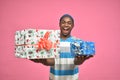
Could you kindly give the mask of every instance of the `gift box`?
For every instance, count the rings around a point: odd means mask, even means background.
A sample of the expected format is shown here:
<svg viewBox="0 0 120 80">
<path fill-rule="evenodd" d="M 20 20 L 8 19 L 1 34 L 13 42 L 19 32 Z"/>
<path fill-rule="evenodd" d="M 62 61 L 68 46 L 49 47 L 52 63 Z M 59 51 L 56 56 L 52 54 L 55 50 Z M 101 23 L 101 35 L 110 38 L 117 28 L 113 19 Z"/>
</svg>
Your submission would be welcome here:
<svg viewBox="0 0 120 80">
<path fill-rule="evenodd" d="M 33 59 L 46 58 L 54 58 L 59 57 L 60 49 L 59 44 L 60 46 L 60 31 L 58 30 L 50 30 L 34 29 L 24 29 L 26 30 L 16 31 L 15 36 L 15 56 L 21 58 Z"/>
<path fill-rule="evenodd" d="M 95 46 L 94 42 L 88 41 L 78 40 L 74 40 L 76 41 L 71 42 L 70 47 L 71 45 L 71 52 L 73 56 L 84 55 L 94 55 L 95 53 Z"/>
</svg>

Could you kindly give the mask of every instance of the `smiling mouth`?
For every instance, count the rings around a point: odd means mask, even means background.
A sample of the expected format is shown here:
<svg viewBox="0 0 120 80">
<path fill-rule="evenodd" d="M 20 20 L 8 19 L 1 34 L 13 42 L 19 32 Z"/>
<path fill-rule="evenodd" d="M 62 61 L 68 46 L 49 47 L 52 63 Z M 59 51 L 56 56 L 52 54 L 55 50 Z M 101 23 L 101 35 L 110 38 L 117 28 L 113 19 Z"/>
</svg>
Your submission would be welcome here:
<svg viewBox="0 0 120 80">
<path fill-rule="evenodd" d="M 63 30 L 68 31 L 69 29 L 70 28 L 65 28 L 67 27 L 63 28 Z"/>
</svg>

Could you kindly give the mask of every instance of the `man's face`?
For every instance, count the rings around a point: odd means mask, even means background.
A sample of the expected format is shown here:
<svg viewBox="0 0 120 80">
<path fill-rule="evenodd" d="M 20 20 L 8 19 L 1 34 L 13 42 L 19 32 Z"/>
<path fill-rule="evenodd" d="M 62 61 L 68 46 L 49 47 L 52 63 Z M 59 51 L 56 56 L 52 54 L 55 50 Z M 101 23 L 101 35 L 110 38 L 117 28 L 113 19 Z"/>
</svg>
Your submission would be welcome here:
<svg viewBox="0 0 120 80">
<path fill-rule="evenodd" d="M 69 36 L 74 25 L 73 20 L 72 22 L 71 18 L 67 17 L 65 17 L 61 20 L 60 25 L 61 35 L 65 37 Z"/>
</svg>

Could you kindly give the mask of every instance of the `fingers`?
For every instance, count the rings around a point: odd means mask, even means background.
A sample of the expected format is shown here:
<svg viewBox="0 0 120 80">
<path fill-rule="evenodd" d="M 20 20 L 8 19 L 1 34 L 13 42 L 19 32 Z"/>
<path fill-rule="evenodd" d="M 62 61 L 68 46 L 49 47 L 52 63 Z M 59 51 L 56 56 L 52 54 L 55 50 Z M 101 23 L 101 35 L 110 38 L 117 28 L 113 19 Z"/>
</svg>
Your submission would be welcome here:
<svg viewBox="0 0 120 80">
<path fill-rule="evenodd" d="M 29 59 L 34 62 L 38 62 L 38 60 L 36 59 Z"/>
<path fill-rule="evenodd" d="M 85 56 L 76 56 L 74 62 L 77 66 L 78 65 L 82 64 L 85 60 Z"/>
<path fill-rule="evenodd" d="M 90 56 L 86 56 L 85 59 L 88 59 L 94 56 L 92 55 L 88 55 Z"/>
<path fill-rule="evenodd" d="M 88 55 L 79 55 L 81 56 L 76 56 L 74 60 L 74 63 L 77 65 L 81 65 L 83 62 L 91 57 L 94 57 L 92 55 L 86 56 Z"/>
<path fill-rule="evenodd" d="M 84 55 L 79 55 L 81 56 L 77 56 L 75 57 L 79 60 L 82 60 L 83 61 L 92 57 L 94 56 L 92 55 L 88 55 L 90 56 Z"/>
<path fill-rule="evenodd" d="M 41 59 L 40 62 L 44 64 L 46 63 L 46 59 Z"/>
<path fill-rule="evenodd" d="M 38 63 L 45 63 L 46 61 L 46 59 L 29 59 L 32 61 Z"/>
<path fill-rule="evenodd" d="M 80 62 L 80 60 L 83 61 L 84 61 L 85 57 L 86 56 L 77 56 L 77 58 Z"/>
</svg>

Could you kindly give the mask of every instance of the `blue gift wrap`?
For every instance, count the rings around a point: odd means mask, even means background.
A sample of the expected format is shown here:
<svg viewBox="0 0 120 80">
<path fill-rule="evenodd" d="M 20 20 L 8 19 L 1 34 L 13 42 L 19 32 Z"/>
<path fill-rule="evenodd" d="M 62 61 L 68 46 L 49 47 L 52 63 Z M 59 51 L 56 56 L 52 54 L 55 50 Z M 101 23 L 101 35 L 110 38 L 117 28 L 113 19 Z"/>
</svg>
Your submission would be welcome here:
<svg viewBox="0 0 120 80">
<path fill-rule="evenodd" d="M 76 56 L 81 55 L 88 55 L 86 56 L 90 55 L 94 55 L 95 53 L 95 43 L 90 41 L 77 40 L 73 42 L 72 41 L 70 45 L 71 47 L 71 51 L 72 55 Z"/>
<path fill-rule="evenodd" d="M 83 42 L 82 40 L 75 40 L 75 41 L 70 43 L 70 49 L 73 56 L 79 55 L 83 55 L 82 50 L 81 52 L 82 49 L 81 44 L 82 46 Z"/>
<path fill-rule="evenodd" d="M 82 45 L 81 46 L 81 53 L 83 53 L 83 55 L 94 55 L 95 53 L 95 43 L 90 41 L 84 41 Z"/>
</svg>

